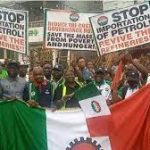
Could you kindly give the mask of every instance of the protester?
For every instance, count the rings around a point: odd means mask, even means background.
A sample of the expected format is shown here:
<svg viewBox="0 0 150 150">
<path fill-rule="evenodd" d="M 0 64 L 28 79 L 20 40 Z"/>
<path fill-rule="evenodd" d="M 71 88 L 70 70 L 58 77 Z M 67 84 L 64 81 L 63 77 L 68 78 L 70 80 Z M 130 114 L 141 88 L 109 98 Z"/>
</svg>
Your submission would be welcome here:
<svg viewBox="0 0 150 150">
<path fill-rule="evenodd" d="M 92 62 L 90 61 L 87 62 L 87 67 L 91 74 L 92 80 L 94 79 L 95 69 L 95 68 Z"/>
<path fill-rule="evenodd" d="M 111 91 L 110 82 L 109 82 L 104 79 L 105 75 L 105 71 L 104 68 L 100 67 L 97 69 L 96 68 L 95 74 L 95 78 L 94 76 L 95 80 L 94 83 L 99 91 L 100 91 L 100 95 L 101 93 L 102 95 L 106 101 L 110 101 L 112 99 L 111 95 Z"/>
<path fill-rule="evenodd" d="M 74 92 L 83 86 L 80 83 L 75 81 L 75 75 L 73 71 L 74 70 L 67 70 L 64 75 L 65 81 L 64 83 L 59 85 L 56 89 L 55 91 L 55 95 L 54 97 L 55 103 L 58 109 L 59 108 L 66 108 L 79 107 L 78 101 L 73 97 Z"/>
<path fill-rule="evenodd" d="M 63 66 L 61 64 L 57 64 L 57 66 L 56 64 L 52 70 L 52 78 L 51 82 L 54 90 L 58 87 L 57 86 L 63 83 L 64 83 L 64 77 L 63 79 L 64 70 Z"/>
<path fill-rule="evenodd" d="M 138 90 L 139 90 L 139 89 L 141 86 L 140 82 L 139 73 L 138 72 L 134 70 L 131 70 L 126 73 L 127 84 L 123 86 L 125 87 L 122 88 L 122 97 L 121 95 L 122 99 L 124 99 L 130 96 Z"/>
<path fill-rule="evenodd" d="M 47 63 L 46 64 L 45 63 L 43 67 L 44 75 L 45 79 L 49 81 L 51 81 L 52 69 L 52 65 Z"/>
<path fill-rule="evenodd" d="M 138 62 L 140 61 L 136 59 L 132 59 L 132 57 L 129 53 L 127 54 L 121 55 L 123 56 L 119 59 L 121 59 L 124 65 L 124 68 L 122 74 L 124 74 L 123 78 L 122 76 L 122 81 L 118 82 L 119 84 L 116 86 L 119 92 L 118 91 L 119 96 L 121 99 L 125 99 L 127 98 L 137 91 L 146 83 L 143 81 L 147 79 L 147 74 L 146 70 L 143 65 Z"/>
<path fill-rule="evenodd" d="M 28 65 L 24 64 L 20 64 L 19 69 L 19 77 L 23 80 L 28 81 L 29 79 L 29 78 L 27 74 Z"/>
<path fill-rule="evenodd" d="M 137 59 L 132 59 L 132 57 L 130 57 L 130 61 L 138 70 L 141 74 L 140 78 L 142 85 L 147 84 L 145 83 L 149 83 L 150 77 L 150 60 L 144 60 L 146 61 L 145 66 L 140 63 Z"/>
<path fill-rule="evenodd" d="M 104 98 L 106 101 L 108 105 L 110 105 L 119 101 L 120 101 L 120 98 L 118 94 L 119 94 L 118 88 L 111 89 L 111 82 L 107 80 L 105 80 L 105 69 L 101 67 L 100 66 L 97 70 L 96 68 L 95 74 L 95 78 L 94 76 L 95 80 L 92 84 L 96 84 L 95 85 L 100 92 L 100 93 Z"/>
<path fill-rule="evenodd" d="M 87 63 L 87 67 L 88 69 L 93 71 L 94 72 L 95 72 L 95 68 L 93 62 L 92 61 L 88 61 Z"/>
<path fill-rule="evenodd" d="M 8 76 L 7 78 L 0 80 L 0 98 L 4 99 L 2 100 L 15 99 L 23 99 L 24 89 L 25 89 L 26 81 L 25 81 L 18 77 L 19 71 L 19 63 L 17 62 L 11 61 L 13 62 L 9 62 L 7 66 Z"/>
<path fill-rule="evenodd" d="M 85 81 L 87 83 L 91 82 L 93 78 L 92 79 L 93 73 L 92 74 L 86 66 L 86 62 L 84 58 L 83 57 L 79 57 L 77 61 L 77 66 L 76 64 L 75 70 L 79 80 L 80 81 L 84 82 Z"/>
<path fill-rule="evenodd" d="M 141 79 L 140 77 L 141 80 L 141 83 L 144 85 L 146 82 L 148 76 L 148 72 L 146 68 L 141 64 L 140 63 L 138 60 L 139 59 L 133 59 L 131 55 L 132 54 L 126 54 L 124 57 L 125 62 L 128 62 L 129 63 L 128 66 L 129 67 L 128 70 L 135 70 L 140 72 L 141 76 L 140 75 Z"/>
<path fill-rule="evenodd" d="M 33 70 L 33 81 L 29 82 L 25 89 L 23 98 L 30 106 L 35 107 L 39 105 L 43 107 L 48 107 L 49 109 L 52 105 L 52 87 L 49 81 L 45 80 L 44 79 L 44 75 L 43 70 L 39 65 L 38 67 L 34 67 Z"/>
</svg>

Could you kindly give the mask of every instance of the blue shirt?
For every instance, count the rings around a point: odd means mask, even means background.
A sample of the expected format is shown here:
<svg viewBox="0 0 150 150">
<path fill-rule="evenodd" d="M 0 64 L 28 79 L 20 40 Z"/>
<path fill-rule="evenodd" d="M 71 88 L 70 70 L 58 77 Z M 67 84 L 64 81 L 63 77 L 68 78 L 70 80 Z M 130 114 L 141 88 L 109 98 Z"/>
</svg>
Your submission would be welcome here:
<svg viewBox="0 0 150 150">
<path fill-rule="evenodd" d="M 89 69 L 85 67 L 82 71 L 82 76 L 85 81 L 90 80 L 92 80 L 92 73 L 88 70 Z"/>
<path fill-rule="evenodd" d="M 23 99 L 23 93 L 26 85 L 26 81 L 21 79 L 22 78 L 17 77 L 16 79 L 13 79 L 9 77 L 8 77 L 5 79 L 0 80 L 0 98 L 4 99 L 8 99 L 12 97 L 16 97 L 18 99 Z"/>
</svg>

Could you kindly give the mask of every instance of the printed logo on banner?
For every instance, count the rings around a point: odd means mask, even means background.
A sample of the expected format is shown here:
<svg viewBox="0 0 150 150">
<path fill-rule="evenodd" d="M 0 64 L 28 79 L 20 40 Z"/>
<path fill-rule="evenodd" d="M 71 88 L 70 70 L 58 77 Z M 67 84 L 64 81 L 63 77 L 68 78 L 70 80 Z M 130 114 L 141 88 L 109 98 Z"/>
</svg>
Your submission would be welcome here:
<svg viewBox="0 0 150 150">
<path fill-rule="evenodd" d="M 105 16 L 100 16 L 97 21 L 97 23 L 101 26 L 103 26 L 107 24 L 108 22 L 108 18 Z"/>
<path fill-rule="evenodd" d="M 44 42 L 45 48 L 60 49 L 79 50 L 84 50 L 95 51 L 97 50 L 96 47 L 94 38 L 92 33 L 92 29 L 88 18 L 96 14 L 83 13 L 79 13 L 67 11 L 60 11 L 62 12 L 55 10 L 51 11 L 47 10 L 49 11 L 45 11 L 46 15 L 46 20 L 44 34 L 45 40 Z"/>
<path fill-rule="evenodd" d="M 75 13 L 71 13 L 70 16 L 70 20 L 74 22 L 78 21 L 79 19 L 79 14 Z"/>
<path fill-rule="evenodd" d="M 150 8 L 150 4 L 149 2 L 145 2 L 135 5 L 131 6 L 127 8 L 123 8 L 118 10 L 114 10 L 98 15 L 90 17 L 91 23 L 94 33 L 97 45 L 101 55 L 108 53 L 117 51 L 134 47 L 148 43 L 149 43 L 150 39 L 149 33 L 150 29 L 150 22 L 149 20 L 150 16 L 149 12 Z"/>
<path fill-rule="evenodd" d="M 91 104 L 93 111 L 96 111 L 94 112 L 99 113 L 101 111 L 101 107 L 99 103 L 96 101 L 92 101 Z"/>
<path fill-rule="evenodd" d="M 86 137 L 88 138 L 80 137 L 78 141 L 77 137 L 73 142 L 70 142 L 69 147 L 66 148 L 66 150 L 86 150 L 84 149 L 89 150 L 103 150 L 102 146 L 95 140 L 91 139 L 93 138 Z"/>
</svg>

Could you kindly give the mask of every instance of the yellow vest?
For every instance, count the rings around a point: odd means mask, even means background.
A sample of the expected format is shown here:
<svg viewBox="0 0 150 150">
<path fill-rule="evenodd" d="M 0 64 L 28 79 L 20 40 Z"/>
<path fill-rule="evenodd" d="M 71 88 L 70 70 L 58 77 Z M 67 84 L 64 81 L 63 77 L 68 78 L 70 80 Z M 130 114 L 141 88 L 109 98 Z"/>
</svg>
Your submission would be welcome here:
<svg viewBox="0 0 150 150">
<path fill-rule="evenodd" d="M 66 87 L 67 86 L 63 85 L 62 96 L 62 97 L 66 96 L 66 91 L 67 93 L 66 88 Z M 79 88 L 83 87 L 82 83 L 81 83 L 77 81 L 74 81 L 81 87 Z M 65 102 L 63 107 L 60 109 L 63 110 L 66 108 L 66 102 Z"/>
</svg>

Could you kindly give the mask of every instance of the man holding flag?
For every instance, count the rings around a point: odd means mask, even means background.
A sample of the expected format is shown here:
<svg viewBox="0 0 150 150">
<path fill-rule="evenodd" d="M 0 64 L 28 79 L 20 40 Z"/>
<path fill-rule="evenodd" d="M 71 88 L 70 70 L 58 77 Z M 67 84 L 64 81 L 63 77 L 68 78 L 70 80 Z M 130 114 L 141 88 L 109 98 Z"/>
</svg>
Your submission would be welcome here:
<svg viewBox="0 0 150 150">
<path fill-rule="evenodd" d="M 114 87 L 112 91 L 110 84 L 112 84 L 108 81 L 104 79 L 105 74 L 105 70 L 101 67 L 99 67 L 95 72 L 95 77 L 94 75 L 95 82 L 94 80 L 92 84 L 94 84 L 99 91 L 102 96 L 103 96 L 106 101 L 108 105 L 110 105 L 119 100 L 117 88 Z M 86 86 L 91 86 L 90 84 Z"/>
<path fill-rule="evenodd" d="M 138 91 L 131 96 L 125 101 L 122 101 L 108 108 L 106 102 L 99 92 L 97 88 L 93 85 L 84 87 L 75 93 L 75 97 L 79 102 L 83 111 L 83 113 L 81 110 L 61 112 L 52 112 L 47 109 L 35 108 L 31 108 L 26 105 L 20 101 L 5 101 L 0 104 L 0 120 L 1 124 L 0 129 L 1 137 L 0 142 L 0 146 L 1 150 L 28 150 L 26 149 L 33 150 L 150 150 L 149 144 L 150 134 L 150 99 L 149 95 L 150 91 L 150 86 L 149 84 Z M 15 127 L 15 131 L 11 129 Z M 9 125 L 8 122 L 8 117 L 9 119 Z"/>
<path fill-rule="evenodd" d="M 111 89 L 110 82 L 104 79 L 105 73 L 105 72 L 104 68 L 100 67 L 95 71 L 94 79 L 96 79 L 85 86 L 90 88 L 93 87 L 97 88 L 95 89 L 98 90 L 100 95 L 102 96 L 105 101 L 106 101 L 107 105 L 110 105 L 114 103 L 119 101 L 120 99 L 118 95 L 118 91 L 117 87 L 114 87 L 113 90 Z M 74 100 L 75 101 L 77 101 L 75 97 L 74 96 L 75 92 L 76 93 L 76 91 L 70 95 Z M 63 104 L 69 101 L 71 99 L 63 99 L 66 100 L 62 103 L 61 104 L 63 107 Z M 59 102 L 59 108 L 61 107 Z M 62 92 L 59 92 L 57 91 L 58 94 Z M 82 92 L 82 87 L 81 90 Z M 99 100 L 101 100 L 100 98 Z"/>
</svg>

